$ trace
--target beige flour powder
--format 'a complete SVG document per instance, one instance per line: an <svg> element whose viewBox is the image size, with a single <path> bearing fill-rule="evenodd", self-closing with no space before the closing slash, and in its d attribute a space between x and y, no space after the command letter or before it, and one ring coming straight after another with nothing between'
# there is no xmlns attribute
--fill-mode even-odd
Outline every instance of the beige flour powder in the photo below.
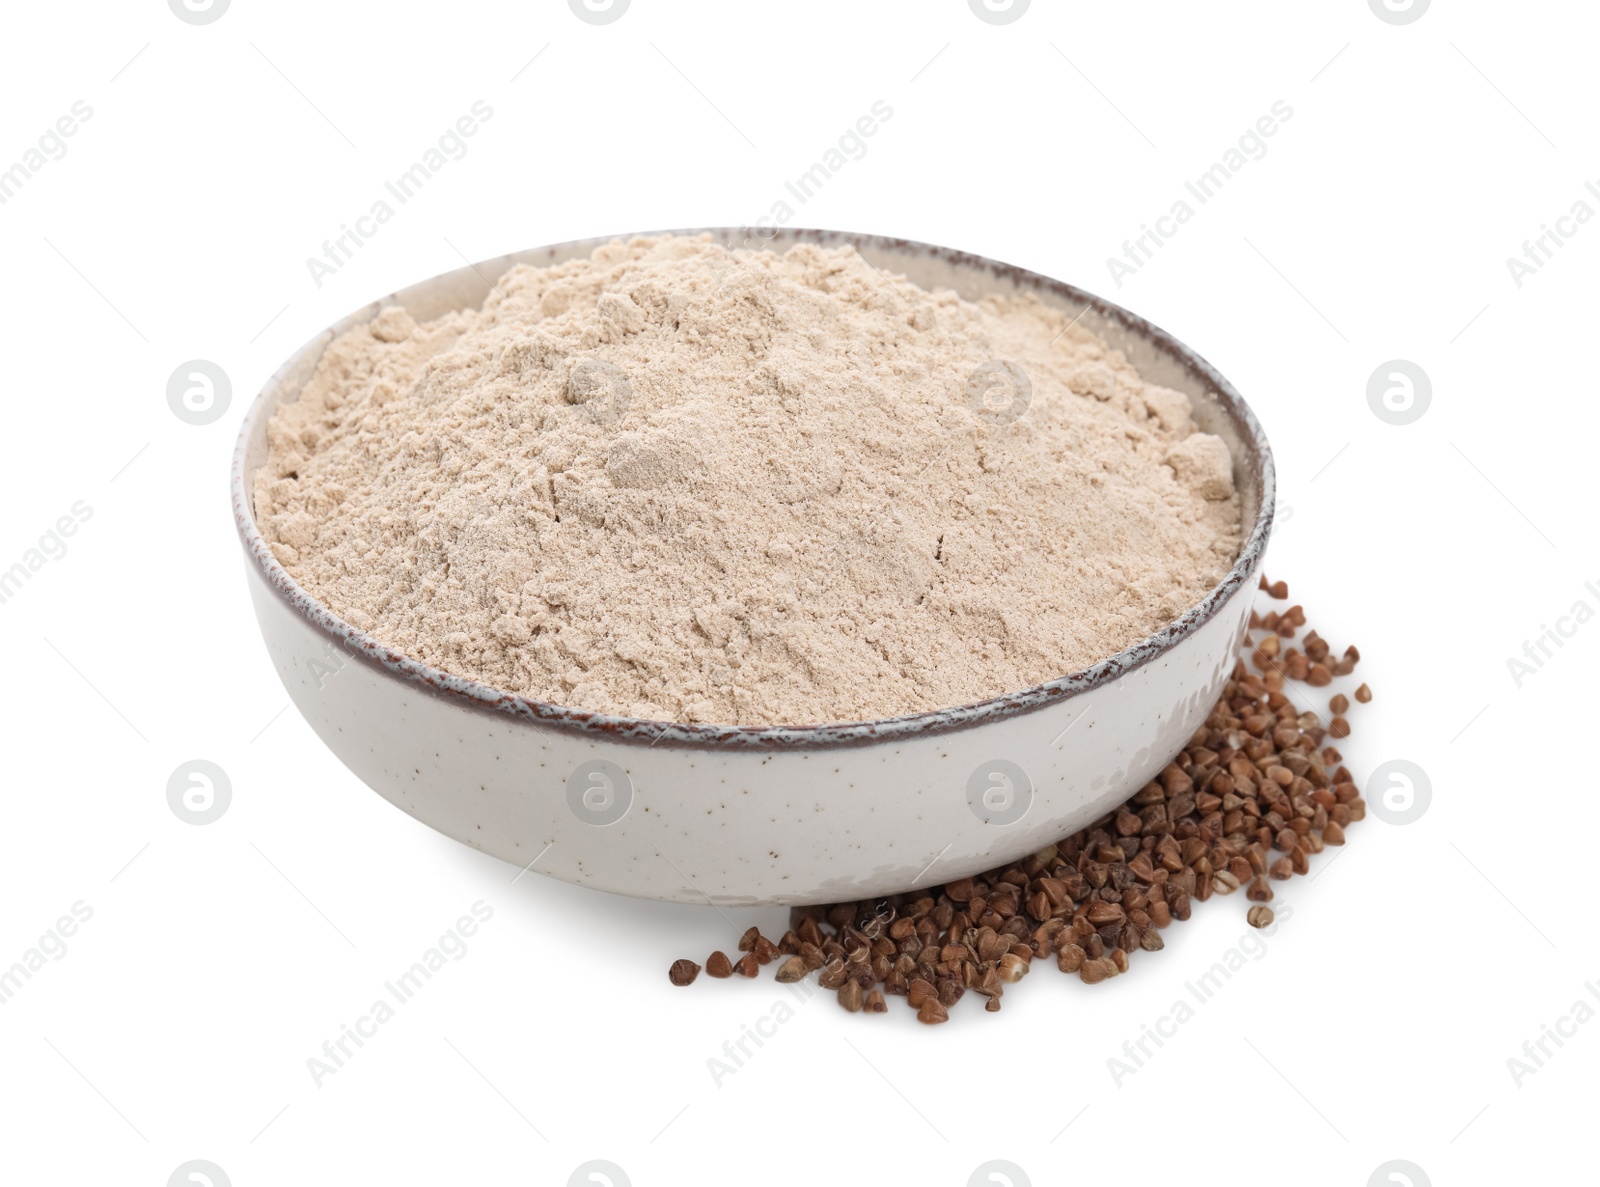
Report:
<svg viewBox="0 0 1600 1187"><path fill-rule="evenodd" d="M397 307L331 343L299 401L280 408L270 427L270 459L256 475L256 515L278 558L298 581L346 619L417 660L546 702L659 719L763 725L870 719L974 702L1082 669L1151 633L1201 598L1229 568L1240 544L1240 512L1224 444L1196 431L1185 395L1144 383L1119 354L1031 297L968 303L881 273L848 248L729 253L705 239L664 237L612 242L584 260L507 272L481 310L419 324Z"/></svg>

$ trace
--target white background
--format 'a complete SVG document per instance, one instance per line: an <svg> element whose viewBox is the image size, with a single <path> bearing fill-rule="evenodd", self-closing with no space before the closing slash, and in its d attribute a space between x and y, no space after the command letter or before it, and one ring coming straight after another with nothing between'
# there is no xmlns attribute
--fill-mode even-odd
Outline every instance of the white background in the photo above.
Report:
<svg viewBox="0 0 1600 1187"><path fill-rule="evenodd" d="M985 24L960 0L786 4L637 0L616 24L590 26L559 0L418 4L239 0L213 25L186 25L159 0L132 3L7 5L0 93L0 169L11 165L80 98L94 115L0 210L6 385L0 475L0 569L13 564L80 499L93 517L1 610L6 768L0 863L0 966L17 959L77 900L94 916L0 1011L0 1180L160 1185L186 1159L211 1159L236 1183L561 1183L586 1159L613 1161L634 1185L732 1180L963 1183L985 1159L1010 1160L1036 1185L1124 1176L1361 1184L1386 1159L1411 1159L1436 1183L1567 1180L1593 1118L1600 1024L1584 1025L1518 1086L1506 1063L1600 979L1587 834L1598 822L1590 722L1599 625L1585 625L1519 689L1505 661L1581 598L1600 610L1594 507L1596 222L1518 288L1504 261L1599 182L1589 6L1443 1L1405 27L1380 21L1365 2L1095 5L1037 0L1015 24ZM1432 778L1433 804L1414 825L1356 824L1346 849L1279 893L1294 919L1140 1071L1117 1087L1105 1063L1245 933L1243 898L1212 899L1124 978L1090 989L1041 962L992 1017L966 999L946 1027L921 1028L899 1000L887 1017L847 1016L820 994L719 1087L706 1062L781 999L771 980L667 984L668 962L730 946L750 921L779 936L787 912L667 906L604 896L517 872L427 830L358 784L287 707L248 607L225 487L233 436L250 397L287 353L345 312L411 281L515 249L611 232L755 222L879 98L895 116L792 221L964 247L1102 291L1174 332L1228 374L1258 410L1277 450L1283 507L1270 563L1337 647L1356 641L1377 700L1356 710L1348 754L1360 777L1392 757L1418 762ZM305 1064L477 899L495 911L467 952L319 1089ZM480 98L495 110L469 148L320 288L304 263ZM1105 264L1281 98L1295 113L1255 160L1120 289ZM189 358L215 360L235 385L226 416L196 428L167 409L167 376ZM222 765L234 797L220 821L195 828L167 809L167 775L194 757ZM1368 409L1367 377L1393 357L1417 362L1434 384L1427 414L1398 428Z"/></svg>

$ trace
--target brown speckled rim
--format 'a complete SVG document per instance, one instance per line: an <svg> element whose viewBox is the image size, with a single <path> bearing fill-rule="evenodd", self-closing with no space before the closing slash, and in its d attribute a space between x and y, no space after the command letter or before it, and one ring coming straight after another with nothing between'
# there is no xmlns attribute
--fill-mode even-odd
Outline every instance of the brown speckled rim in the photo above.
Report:
<svg viewBox="0 0 1600 1187"><path fill-rule="evenodd" d="M1197 604L1158 632L1091 667L1026 689L971 704L879 720L800 726L755 727L669 722L592 712L528 699L412 660L340 618L301 587L278 562L255 524L252 501L253 474L263 459L246 457L257 421L270 415L266 399L273 385L258 395L242 425L232 462L231 481L235 521L250 564L258 568L272 593L331 642L388 677L459 706L538 726L621 743L679 748L784 751L853 747L964 730L1039 710L1112 682L1168 652L1216 615L1232 597L1255 582L1272 528L1275 499L1275 471L1269 443L1253 412L1235 388L1203 358L1168 333L1104 298L1048 277L976 255L914 241L838 231L786 228L704 228L641 234L710 234L721 243L785 248L801 242L927 256L968 272L985 272L1017 288L1092 309L1104 320L1147 342L1180 366L1196 391L1210 392L1243 445L1248 476L1260 497L1253 525L1230 572ZM534 262L543 254L571 258L616 239L603 237L517 253L517 260ZM331 341L332 331L325 331L306 346ZM504 269L508 260L483 262L483 267ZM351 317L377 312L379 302ZM424 284L469 271L461 268ZM469 269L491 284L477 264ZM288 363L273 379L274 384L288 372Z"/></svg>

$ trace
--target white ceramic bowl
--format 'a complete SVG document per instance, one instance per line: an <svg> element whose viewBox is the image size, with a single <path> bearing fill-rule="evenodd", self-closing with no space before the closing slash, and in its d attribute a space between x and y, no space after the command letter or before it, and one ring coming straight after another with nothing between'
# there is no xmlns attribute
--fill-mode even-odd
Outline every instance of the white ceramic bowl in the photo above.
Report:
<svg viewBox="0 0 1600 1187"><path fill-rule="evenodd" d="M1228 443L1249 531L1237 561L1212 593L1165 629L1084 671L981 703L884 720L803 728L748 728L661 722L599 714L531 701L415 662L340 619L301 588L276 561L253 520L252 475L266 457L266 425L279 403L294 400L332 338L398 302L420 320L482 303L494 280L515 263L547 265L589 253L605 239L535 249L440 275L367 306L303 346L271 379L244 421L232 466L232 493L254 605L271 658L296 707L337 757L390 802L450 837L535 872L610 891L666 900L734 905L789 904L852 900L941 883L1033 852L1092 821L1130 796L1174 756L1203 721L1236 658L1271 525L1275 476L1266 436L1239 394L1203 360L1170 336L1109 302L1050 279L986 259L917 243L827 231L712 229L728 245L852 244L873 264L968 298L1027 290L1071 313L1128 357L1146 379L1189 393L1198 425Z"/></svg>

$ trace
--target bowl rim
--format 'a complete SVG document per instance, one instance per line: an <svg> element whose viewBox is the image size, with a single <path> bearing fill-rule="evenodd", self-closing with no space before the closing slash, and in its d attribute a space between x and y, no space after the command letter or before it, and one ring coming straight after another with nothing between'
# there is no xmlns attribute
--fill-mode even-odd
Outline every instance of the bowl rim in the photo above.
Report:
<svg viewBox="0 0 1600 1187"><path fill-rule="evenodd" d="M1254 522L1228 572L1202 599L1164 627L1090 667L1027 688L968 704L873 720L794 726L747 726L666 721L603 713L534 700L413 660L339 617L300 585L279 563L255 523L252 500L254 472L262 462L249 459L249 442L259 421L268 417L267 400L310 349L363 322L402 294L395 293L358 309L293 352L252 401L237 436L230 476L235 523L250 566L278 600L353 658L419 692L510 721L552 728L598 741L688 749L782 751L852 747L954 732L1034 712L1107 685L1164 655L1200 629L1257 576L1271 531L1276 501L1274 460L1264 430L1240 392L1203 357L1166 331L1102 296L1038 273L978 255L908 239L816 228L708 227L598 237L539 247L451 270L407 287L411 291L472 273L492 287L482 269L486 266L502 270L542 252L572 258L614 241L642 236L712 234L718 241L790 246L800 243L875 248L897 254L924 253L961 270L984 270L1020 288L1028 287L1093 309L1099 316L1146 340L1179 364L1191 379L1210 389L1239 438L1256 475L1260 498Z"/></svg>

